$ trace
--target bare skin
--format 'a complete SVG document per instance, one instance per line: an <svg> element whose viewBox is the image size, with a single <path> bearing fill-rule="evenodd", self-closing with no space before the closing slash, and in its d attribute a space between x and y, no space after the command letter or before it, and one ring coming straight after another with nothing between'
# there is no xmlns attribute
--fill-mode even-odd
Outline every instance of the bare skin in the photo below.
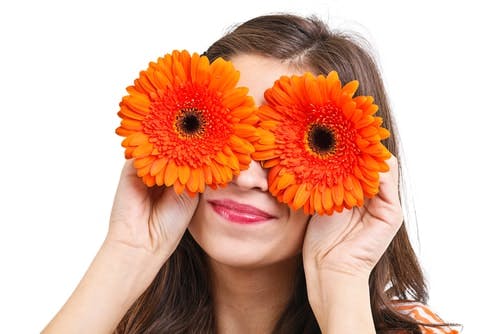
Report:
<svg viewBox="0 0 500 334"><path fill-rule="evenodd" d="M217 282L213 290L218 333L270 333L292 290L292 280L298 255L303 257L309 301L323 333L375 333L370 306L368 279L371 272L402 224L402 212L398 197L398 171L396 158L390 158L390 171L380 175L380 192L362 207L329 216L307 216L293 211L273 199L267 192L267 173L257 163L253 163L226 188L192 198L186 195L178 196L170 188L152 191L142 184L130 162L125 164L115 198L107 237L85 275L70 298L43 331L43 333L111 333L131 305L150 284L159 270L175 249L187 228L209 257L212 278ZM208 219L211 212L203 205L208 198L223 194L230 195L262 206L277 217L273 222L243 233L233 233L233 229L242 228L210 224L219 218ZM275 60L252 55L239 55L232 61L240 71L242 84L249 88L257 103L262 103L264 90L280 75L299 71ZM215 235L209 226L223 226Z"/></svg>

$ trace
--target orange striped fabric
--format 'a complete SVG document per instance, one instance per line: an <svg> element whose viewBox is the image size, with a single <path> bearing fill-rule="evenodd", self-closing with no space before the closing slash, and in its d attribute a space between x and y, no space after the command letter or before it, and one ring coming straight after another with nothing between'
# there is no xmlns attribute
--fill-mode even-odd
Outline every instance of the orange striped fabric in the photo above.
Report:
<svg viewBox="0 0 500 334"><path fill-rule="evenodd" d="M440 324L444 322L438 315L429 309L429 307L421 303L415 302L399 302L395 304L398 311L403 314L407 315L419 322L423 323L436 324ZM422 334L458 334L459 331L448 326L431 327L427 326L421 326Z"/></svg>

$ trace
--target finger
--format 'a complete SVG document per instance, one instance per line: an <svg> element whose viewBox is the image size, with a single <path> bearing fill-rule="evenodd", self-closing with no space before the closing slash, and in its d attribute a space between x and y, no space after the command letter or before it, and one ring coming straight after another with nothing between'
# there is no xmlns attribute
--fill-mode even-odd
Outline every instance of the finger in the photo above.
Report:
<svg viewBox="0 0 500 334"><path fill-rule="evenodd" d="M199 195L197 194L193 197L189 195L185 192L178 194L175 192L173 187L164 188L164 192L158 200L157 205L159 209L164 208L168 208L169 215L173 216L182 221L190 220L198 204L199 200Z"/></svg>
<svg viewBox="0 0 500 334"><path fill-rule="evenodd" d="M403 222L403 216L399 193L398 181L399 179L399 168L397 160L395 157L391 157L388 162L390 168L388 172L380 173L379 186L379 193L368 201L365 206L367 212L379 222L381 221L386 223L393 228L397 230Z"/></svg>
<svg viewBox="0 0 500 334"><path fill-rule="evenodd" d="M400 203L399 196L399 166L396 157L392 156L387 162L389 166L389 171L380 173L379 184L379 190L378 197L379 197L386 202L395 205Z"/></svg>
<svg viewBox="0 0 500 334"><path fill-rule="evenodd" d="M352 216L352 209L350 210L344 209L341 213L336 212L332 215L323 215L315 214L311 216L309 224L311 225L313 224L317 230L320 230L330 228L332 224L341 225L350 220Z"/></svg>
<svg viewBox="0 0 500 334"><path fill-rule="evenodd" d="M332 215L320 215L316 214L311 217L307 230L307 236L308 240L321 240L328 236L330 242L337 242L343 238L354 229L354 225L356 225L356 219L353 219L354 210L344 210L340 213L335 213Z"/></svg>
<svg viewBox="0 0 500 334"><path fill-rule="evenodd" d="M396 184L398 184L399 180L399 175L400 171L398 159L393 155L387 161L388 166L389 164L389 170L388 172L391 176Z"/></svg>
<svg viewBox="0 0 500 334"><path fill-rule="evenodd" d="M143 182L138 176L132 160L127 160L123 166L115 197L115 202L122 200L123 196L127 198L127 200L136 201L144 201L148 196L147 186Z"/></svg>
<svg viewBox="0 0 500 334"><path fill-rule="evenodd" d="M199 200L199 194L193 197L185 193L177 194L172 186L164 189L163 193L156 203L155 210L159 219L156 229L157 228L161 229L161 235L163 235L167 238L170 249L175 249L191 220L197 207Z"/></svg>

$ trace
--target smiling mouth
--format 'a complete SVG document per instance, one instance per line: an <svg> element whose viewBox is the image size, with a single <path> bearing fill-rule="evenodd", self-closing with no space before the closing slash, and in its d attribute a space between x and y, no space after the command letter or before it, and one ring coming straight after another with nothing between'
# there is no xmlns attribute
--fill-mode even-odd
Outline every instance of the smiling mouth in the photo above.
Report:
<svg viewBox="0 0 500 334"><path fill-rule="evenodd" d="M222 217L226 220L234 223L243 224L251 224L262 223L276 218L276 217L266 212L249 205L242 204L231 200L214 200L208 202L216 213Z"/></svg>

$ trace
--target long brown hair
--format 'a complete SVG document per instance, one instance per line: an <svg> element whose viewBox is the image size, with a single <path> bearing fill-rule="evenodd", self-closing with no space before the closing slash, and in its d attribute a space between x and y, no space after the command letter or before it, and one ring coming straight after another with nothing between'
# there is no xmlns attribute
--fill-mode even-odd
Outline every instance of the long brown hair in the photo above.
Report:
<svg viewBox="0 0 500 334"><path fill-rule="evenodd" d="M378 113L384 120L384 125L392 134L384 143L395 157L399 157L397 130L392 117L389 104L378 67L367 43L360 36L330 30L325 23L314 17L306 18L291 15L267 15L252 19L238 26L213 44L205 53L211 61L219 57L229 60L237 54L256 54L275 58L299 68L309 68L319 74L326 74L333 70L337 71L342 83L357 79L360 84L357 94L373 96L379 107ZM215 333L215 319L209 279L209 270L203 251L186 231L179 246L158 274L150 286L128 311L114 333ZM394 306L395 300L412 300L425 303L427 299L427 290L422 271L412 247L404 223L401 228L372 272L370 278L371 306L377 333L390 333L396 330L402 330L408 333L421 333L417 322L398 313ZM289 303L275 327L274 333L321 333L308 301L303 266L299 260L295 282L295 289Z"/></svg>

